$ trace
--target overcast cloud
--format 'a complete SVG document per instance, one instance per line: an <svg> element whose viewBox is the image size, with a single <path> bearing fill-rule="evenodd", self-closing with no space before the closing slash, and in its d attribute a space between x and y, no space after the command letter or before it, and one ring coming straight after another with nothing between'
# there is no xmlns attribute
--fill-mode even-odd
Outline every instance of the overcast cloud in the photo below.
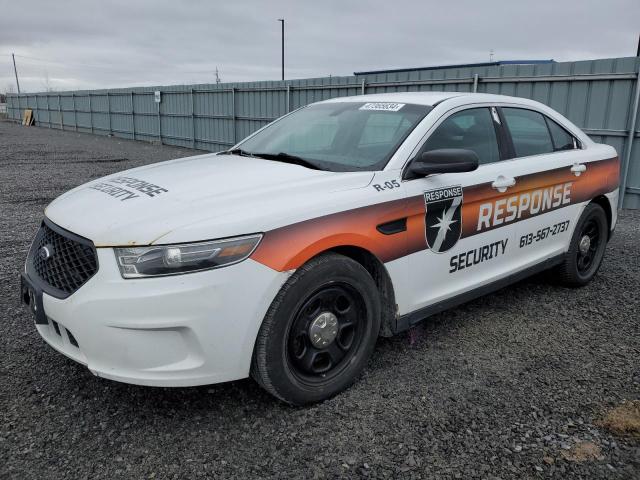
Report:
<svg viewBox="0 0 640 480"><path fill-rule="evenodd" d="M495 51L495 59L553 59L562 61L635 55L640 29L640 0L544 0L526 1L466 0L429 2L425 0L319 1L206 1L104 0L100 1L0 0L0 92L15 87L10 54L15 51L22 91L61 90L149 85L214 83L216 66L224 82L280 79L280 25L276 18L286 17L286 77L291 78L349 75L355 71L488 61L491 48Z"/></svg>

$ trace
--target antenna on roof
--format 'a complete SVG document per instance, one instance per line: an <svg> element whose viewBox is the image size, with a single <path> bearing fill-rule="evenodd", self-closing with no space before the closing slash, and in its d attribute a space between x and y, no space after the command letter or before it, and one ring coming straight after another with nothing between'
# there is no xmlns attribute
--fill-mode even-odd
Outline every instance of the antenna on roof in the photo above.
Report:
<svg viewBox="0 0 640 480"><path fill-rule="evenodd" d="M489 60L490 62L494 62L494 50L492 49L490 49L489 56Z"/></svg>
<svg viewBox="0 0 640 480"><path fill-rule="evenodd" d="M219 74L218 68L216 66L215 72L216 84L220 84L221 82L221 80Z"/></svg>

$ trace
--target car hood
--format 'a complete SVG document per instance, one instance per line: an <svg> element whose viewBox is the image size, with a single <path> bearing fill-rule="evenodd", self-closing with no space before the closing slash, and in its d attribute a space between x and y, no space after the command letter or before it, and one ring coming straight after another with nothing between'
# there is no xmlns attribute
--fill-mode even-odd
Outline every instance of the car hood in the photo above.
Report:
<svg viewBox="0 0 640 480"><path fill-rule="evenodd" d="M45 214L51 221L68 230L93 241L96 246L116 246L162 244L197 241L265 231L296 221L302 216L309 218L331 209L331 201L338 201L336 193L366 187L374 176L373 172L329 172L310 169L301 166L248 157L208 154L154 164L114 174L82 185L60 196L46 208Z"/></svg>

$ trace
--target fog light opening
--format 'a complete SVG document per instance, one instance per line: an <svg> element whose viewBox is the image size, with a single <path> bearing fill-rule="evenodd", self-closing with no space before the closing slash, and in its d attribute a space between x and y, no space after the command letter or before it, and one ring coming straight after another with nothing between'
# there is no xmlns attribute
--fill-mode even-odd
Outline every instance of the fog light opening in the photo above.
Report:
<svg viewBox="0 0 640 480"><path fill-rule="evenodd" d="M61 333L60 329L57 322L51 319L52 324L56 333L58 336L62 336Z"/></svg>
<svg viewBox="0 0 640 480"><path fill-rule="evenodd" d="M77 348L79 348L79 345L77 341L71 332L67 329L65 329L70 343Z"/></svg>

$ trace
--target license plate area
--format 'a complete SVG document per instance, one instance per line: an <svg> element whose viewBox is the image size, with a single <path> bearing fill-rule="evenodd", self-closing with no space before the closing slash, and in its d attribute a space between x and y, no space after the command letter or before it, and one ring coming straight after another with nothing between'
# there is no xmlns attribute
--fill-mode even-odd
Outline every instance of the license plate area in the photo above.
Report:
<svg viewBox="0 0 640 480"><path fill-rule="evenodd" d="M23 273L20 277L20 297L21 303L28 307L34 316L35 323L45 325L48 323L45 314L43 304L43 295L42 290L36 285Z"/></svg>

